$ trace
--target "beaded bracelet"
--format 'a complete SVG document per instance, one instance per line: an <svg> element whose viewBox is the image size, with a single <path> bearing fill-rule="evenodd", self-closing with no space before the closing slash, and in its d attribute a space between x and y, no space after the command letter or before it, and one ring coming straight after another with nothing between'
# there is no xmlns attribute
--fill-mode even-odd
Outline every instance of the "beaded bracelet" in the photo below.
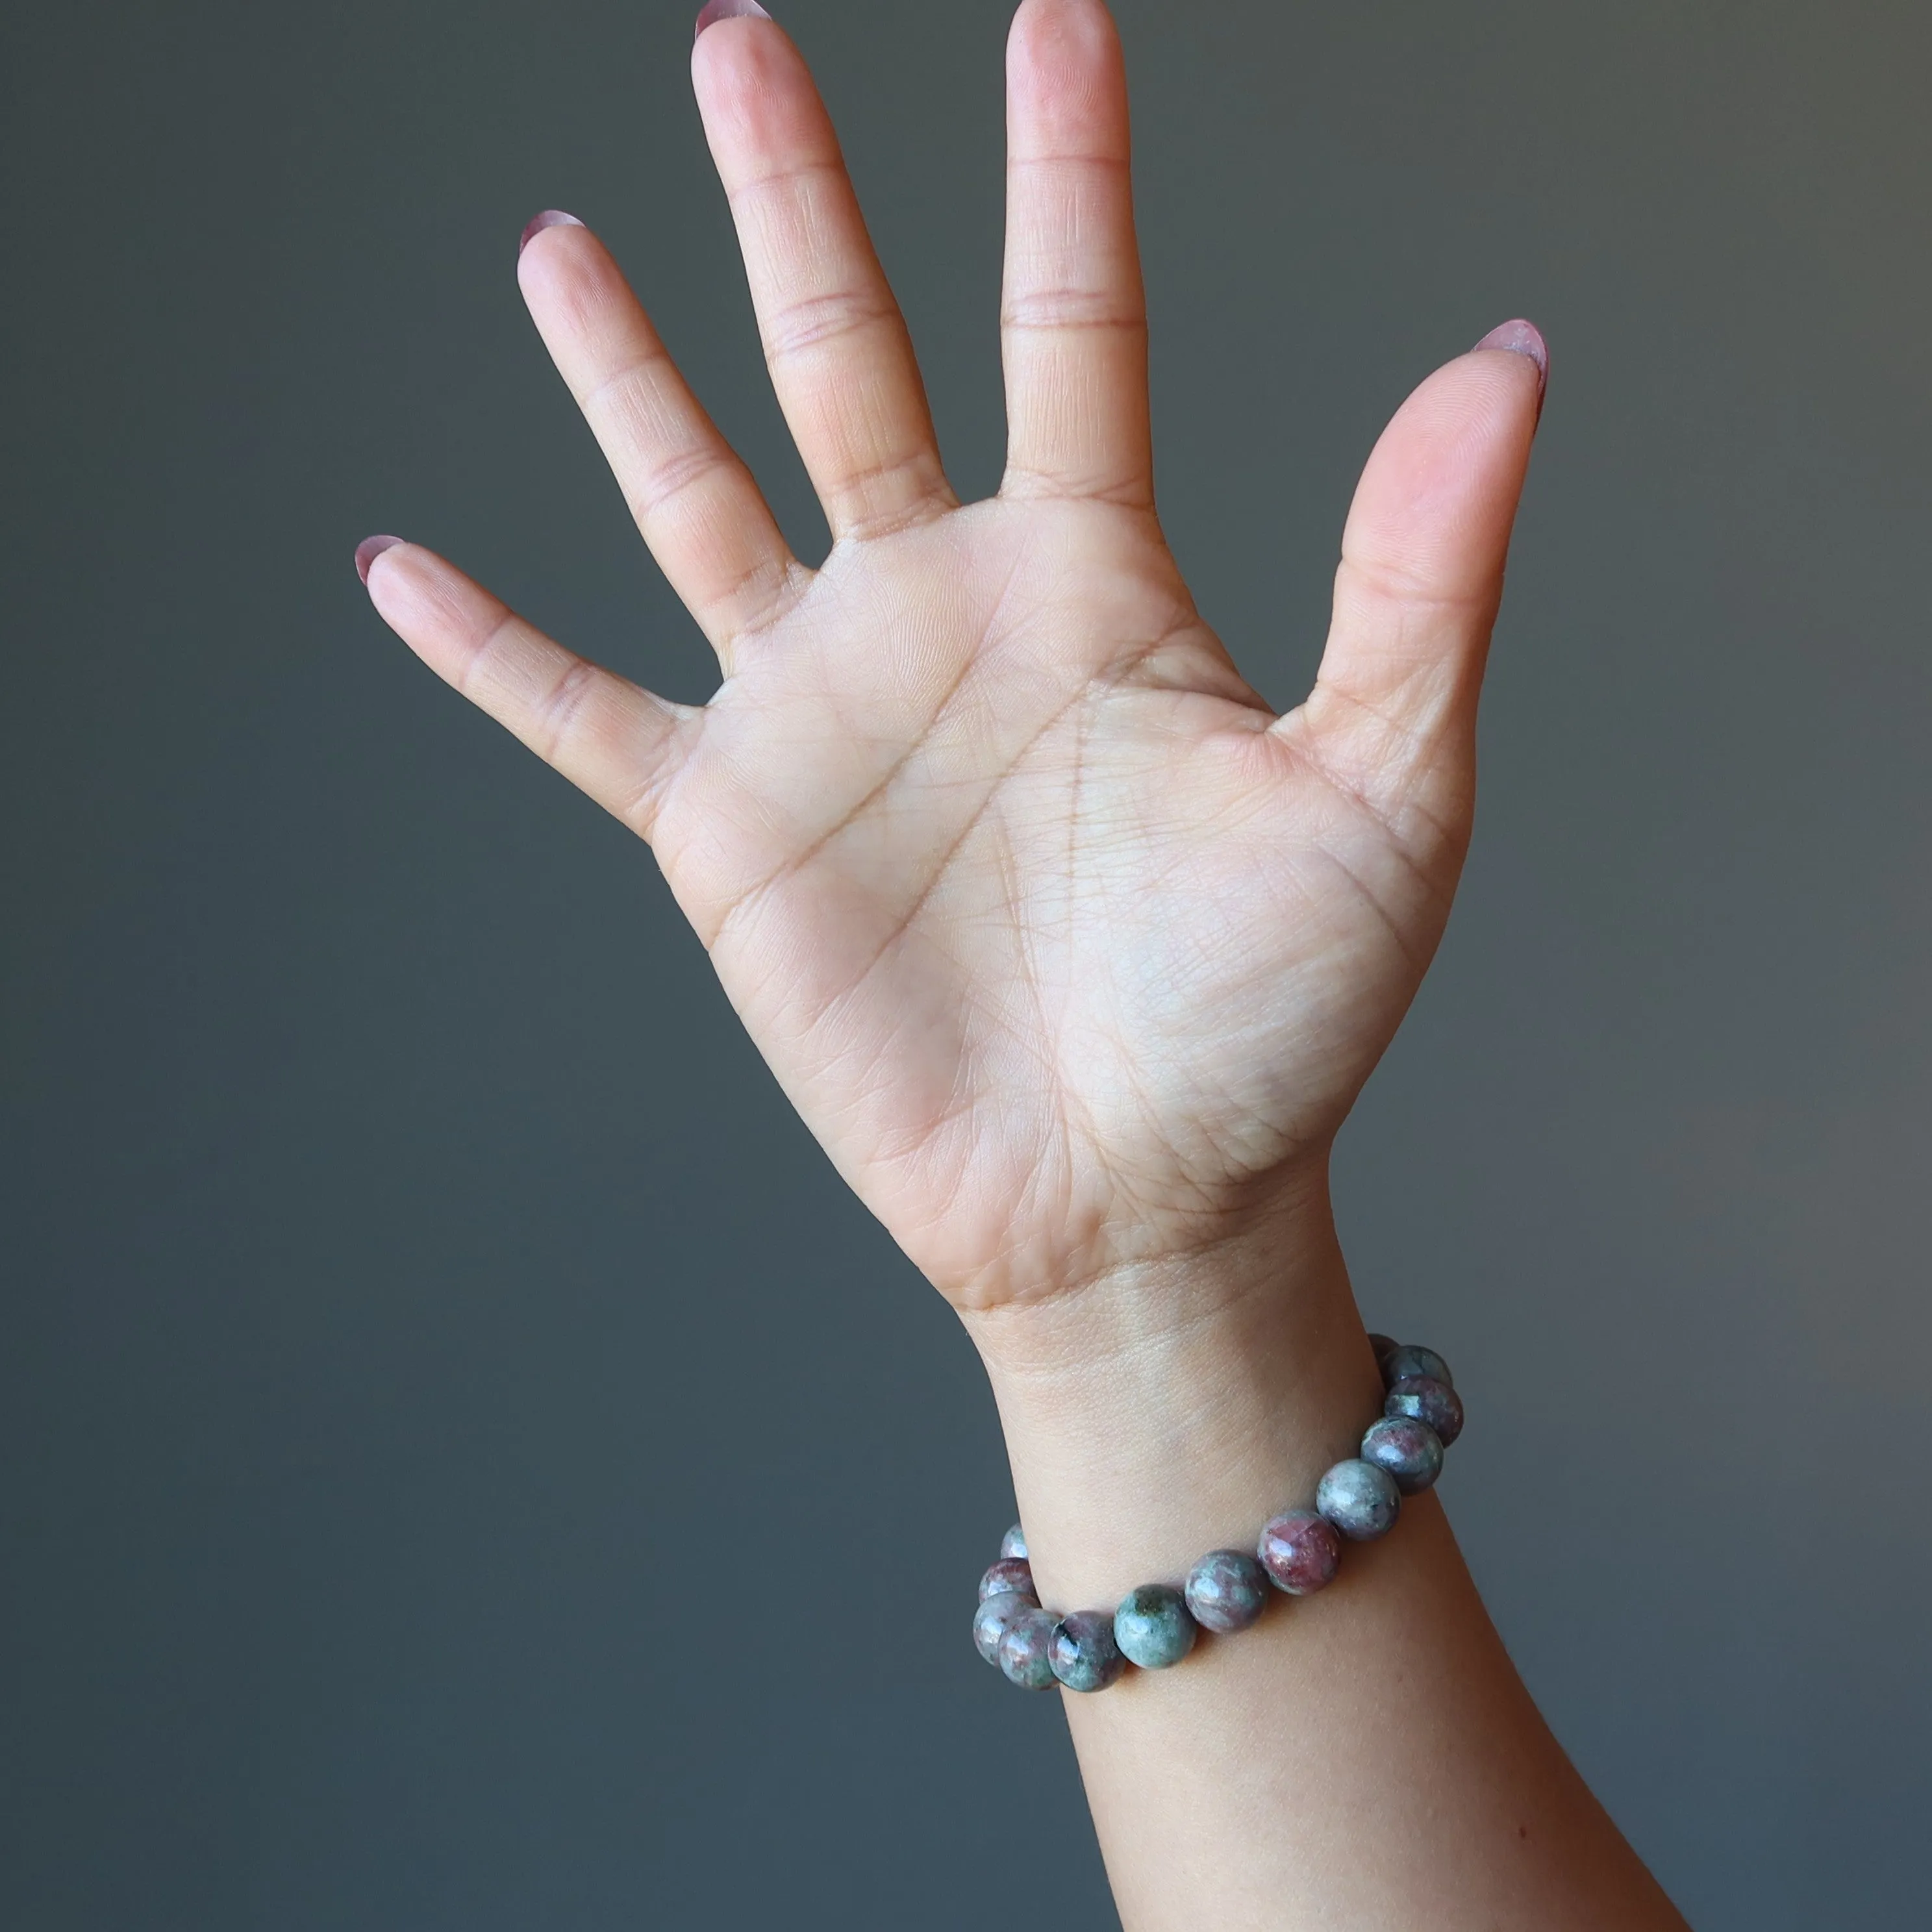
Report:
<svg viewBox="0 0 1932 1932"><path fill-rule="evenodd" d="M1275 1592L1303 1597L1324 1587L1337 1573L1344 1540L1368 1542L1386 1534L1397 1519L1402 1498L1430 1488L1441 1472L1444 1451L1461 1433L1464 1414L1446 1361L1432 1350L1370 1335L1386 1394L1382 1416L1364 1434L1358 1456L1336 1463L1319 1480L1313 1509L1289 1508L1264 1526L1255 1554L1228 1548L1210 1552L1195 1564L1180 1586L1147 1583L1131 1592L1115 1610L1074 1611L1061 1616L1039 1605L1024 1528L1016 1523L1000 1542L999 1557L982 1576L972 1634L979 1654L1022 1688L1100 1691L1118 1681L1130 1664L1147 1670L1168 1668L1189 1654L1201 1630L1227 1635L1247 1628L1259 1617Z"/></svg>

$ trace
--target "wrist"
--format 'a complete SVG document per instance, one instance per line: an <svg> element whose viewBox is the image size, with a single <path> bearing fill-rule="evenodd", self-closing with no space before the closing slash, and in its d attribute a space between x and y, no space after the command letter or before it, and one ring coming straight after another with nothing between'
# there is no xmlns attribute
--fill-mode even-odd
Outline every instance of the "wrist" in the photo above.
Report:
<svg viewBox="0 0 1932 1932"><path fill-rule="evenodd" d="M1198 1556L1217 1546L1250 1547L1269 1515L1310 1501L1322 1472L1354 1450L1380 1406L1380 1382L1355 1306L1323 1189L1232 1239L1187 1255L1135 1264L1068 1293L962 1316L984 1360L999 1408L1036 1576L1047 1601L1100 1607L1142 1581L1177 1580Z"/></svg>

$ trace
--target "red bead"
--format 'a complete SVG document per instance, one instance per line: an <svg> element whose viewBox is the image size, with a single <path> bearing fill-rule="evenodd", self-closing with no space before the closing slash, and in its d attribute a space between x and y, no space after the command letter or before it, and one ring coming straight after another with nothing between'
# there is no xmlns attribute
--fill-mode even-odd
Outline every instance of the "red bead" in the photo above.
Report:
<svg viewBox="0 0 1932 1932"><path fill-rule="evenodd" d="M1316 1511L1292 1509L1271 1519L1262 1532L1257 1554L1275 1586L1291 1594L1310 1594L1332 1581L1339 1566L1342 1549L1341 1538L1334 1526Z"/></svg>
<svg viewBox="0 0 1932 1932"><path fill-rule="evenodd" d="M978 1591L982 1602L997 1594L1010 1592L1022 1592L1031 1602L1037 1600L1030 1564L1023 1558L1001 1558L991 1565L982 1577Z"/></svg>

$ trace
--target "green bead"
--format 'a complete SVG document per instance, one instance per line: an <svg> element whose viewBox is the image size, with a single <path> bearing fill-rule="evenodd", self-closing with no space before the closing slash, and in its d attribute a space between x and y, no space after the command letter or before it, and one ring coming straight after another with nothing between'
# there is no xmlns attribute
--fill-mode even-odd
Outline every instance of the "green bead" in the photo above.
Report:
<svg viewBox="0 0 1932 1932"><path fill-rule="evenodd" d="M1393 1478L1383 1468L1357 1458L1334 1465L1322 1478L1317 1490L1316 1509L1342 1535L1354 1540L1372 1540L1386 1534L1394 1526L1400 1510L1401 1495Z"/></svg>
<svg viewBox="0 0 1932 1932"><path fill-rule="evenodd" d="M1055 1625L1049 1642L1049 1658L1054 1675L1067 1689L1083 1694L1102 1690L1116 1682L1126 1668L1126 1660L1114 1639L1112 1617L1104 1611L1071 1612Z"/></svg>
<svg viewBox="0 0 1932 1932"><path fill-rule="evenodd" d="M1442 1356L1432 1349L1418 1345L1402 1345L1380 1359L1386 1388L1406 1378L1426 1376L1453 1388L1454 1384L1448 1364Z"/></svg>
<svg viewBox="0 0 1932 1932"><path fill-rule="evenodd" d="M1142 1669L1156 1670L1170 1666L1186 1656L1193 1647L1198 1630L1180 1591L1160 1583L1137 1587L1118 1607L1114 1618L1114 1639L1124 1656Z"/></svg>

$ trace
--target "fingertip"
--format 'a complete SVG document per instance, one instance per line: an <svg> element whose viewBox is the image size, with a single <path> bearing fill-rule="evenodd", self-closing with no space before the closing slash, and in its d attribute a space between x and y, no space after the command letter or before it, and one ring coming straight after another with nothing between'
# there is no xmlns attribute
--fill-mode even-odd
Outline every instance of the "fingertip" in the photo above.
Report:
<svg viewBox="0 0 1932 1932"><path fill-rule="evenodd" d="M706 0L696 17L693 33L694 44L712 26L727 19L747 18L770 20L772 16L756 0Z"/></svg>
<svg viewBox="0 0 1932 1932"><path fill-rule="evenodd" d="M520 258L537 235L554 227L563 226L584 227L586 224L578 218L565 211L552 208L541 211L527 223L520 235L518 243L518 255Z"/></svg>
<svg viewBox="0 0 1932 1932"><path fill-rule="evenodd" d="M1473 345L1472 352L1502 351L1526 358L1535 368L1539 404L1547 388L1550 358L1546 338L1534 323L1525 318L1516 318L1497 326Z"/></svg>
<svg viewBox="0 0 1932 1932"><path fill-rule="evenodd" d="M1370 455L1349 512L1343 554L1386 581L1426 587L1431 596L1487 600L1498 584L1514 516L1526 472L1541 402L1541 365L1532 349L1542 338L1534 331L1510 342L1485 342L1433 371L1398 409Z"/></svg>
<svg viewBox="0 0 1932 1932"><path fill-rule="evenodd" d="M608 277L615 268L596 232L578 217L550 209L532 220L520 241L516 271L519 288L542 330L545 315L560 309L580 328L597 302L604 297ZM541 236L558 230L558 239L532 246Z"/></svg>
<svg viewBox="0 0 1932 1932"><path fill-rule="evenodd" d="M732 80L740 87L766 83L772 70L770 63L794 50L790 38L769 12L752 0L714 0L699 14L694 35L692 70L702 108L710 90ZM778 30L769 34L762 31L767 25Z"/></svg>
<svg viewBox="0 0 1932 1932"><path fill-rule="evenodd" d="M1022 0L1013 17L1010 32L1010 44L1021 46L1030 52L1050 52L1058 49L1088 52L1108 49L1118 44L1118 34L1109 8L1101 0Z"/></svg>
<svg viewBox="0 0 1932 1932"><path fill-rule="evenodd" d="M1549 353L1544 337L1533 323L1519 320L1504 323L1425 377L1396 412L1376 452L1395 456L1398 469L1459 472L1493 462L1526 460L1542 407Z"/></svg>
<svg viewBox="0 0 1932 1932"><path fill-rule="evenodd" d="M364 540L355 553L357 569L376 614L388 628L420 655L418 635L423 630L422 613L424 600L441 582L448 568L435 553L392 535L374 535Z"/></svg>
<svg viewBox="0 0 1932 1932"><path fill-rule="evenodd" d="M372 604L380 618L408 648L444 676L450 676L466 647L462 640L486 634L508 613L498 600L433 549L392 536L376 536L358 548L358 570L363 550L376 544L370 561L376 566L364 579Z"/></svg>
<svg viewBox="0 0 1932 1932"><path fill-rule="evenodd" d="M1024 116L1022 125L1010 130L1023 156L1030 154L1035 142L1049 155L1065 143L1078 148L1100 110L1106 110L1108 120L1118 117L1124 82L1122 50L1112 15L1102 0L1024 0L1013 18L1007 45L1008 86L1012 106Z"/></svg>
<svg viewBox="0 0 1932 1932"><path fill-rule="evenodd" d="M371 568L376 560L385 553L403 544L405 540L390 534L375 534L365 538L356 546L354 554L355 566L359 578L365 588L369 585Z"/></svg>
<svg viewBox="0 0 1932 1932"><path fill-rule="evenodd" d="M692 52L692 81L702 122L716 154L721 141L730 148L795 127L801 114L810 116L816 96L802 54L782 26L761 8L722 12L702 26Z"/></svg>

